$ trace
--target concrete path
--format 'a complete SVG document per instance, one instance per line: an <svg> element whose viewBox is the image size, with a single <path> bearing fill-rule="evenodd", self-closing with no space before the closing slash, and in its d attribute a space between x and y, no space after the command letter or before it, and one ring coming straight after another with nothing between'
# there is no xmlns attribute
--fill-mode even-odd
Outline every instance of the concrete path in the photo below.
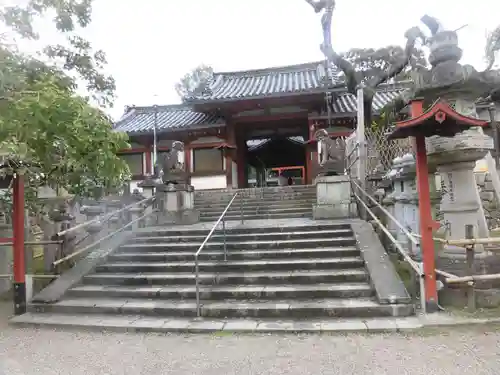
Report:
<svg viewBox="0 0 500 375"><path fill-rule="evenodd" d="M202 335L122 333L105 333L82 331L68 331L48 329L17 328L6 325L11 304L0 304L0 375L7 375L69 375L105 375L109 374L152 375L168 374L177 375L219 375L223 374L254 375L272 375L276 374L303 375L313 374L372 375L394 374L423 375L498 374L500 366L500 332L491 326L487 328L476 326L466 329L458 327L447 330L425 329L417 334L368 335L364 334L332 335L232 335L223 333Z"/></svg>

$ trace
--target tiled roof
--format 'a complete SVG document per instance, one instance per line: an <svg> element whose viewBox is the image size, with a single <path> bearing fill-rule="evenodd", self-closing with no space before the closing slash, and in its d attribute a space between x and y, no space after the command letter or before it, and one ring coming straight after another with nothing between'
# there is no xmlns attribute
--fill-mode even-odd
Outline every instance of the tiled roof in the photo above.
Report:
<svg viewBox="0 0 500 375"><path fill-rule="evenodd" d="M187 100L192 102L217 100L218 101L275 96L315 92L323 92L325 88L339 86L343 86L343 80L338 72L335 68L330 67L327 76L324 61L304 64L236 72L225 72L214 73L213 77L203 95Z"/></svg>
<svg viewBox="0 0 500 375"><path fill-rule="evenodd" d="M224 120L218 116L214 114L198 112L193 111L189 106L183 105L170 105L166 106L132 107L128 109L124 115L115 125L114 129L132 134L153 132L156 116L156 128L158 133L186 128L207 127L218 125L224 125Z"/></svg>
<svg viewBox="0 0 500 375"><path fill-rule="evenodd" d="M402 87L392 88L390 86L382 87L376 93L374 97L372 107L374 112L378 112L401 95L405 91ZM333 113L353 113L357 112L357 99L354 95L347 93L343 93L334 96L332 105L330 106Z"/></svg>

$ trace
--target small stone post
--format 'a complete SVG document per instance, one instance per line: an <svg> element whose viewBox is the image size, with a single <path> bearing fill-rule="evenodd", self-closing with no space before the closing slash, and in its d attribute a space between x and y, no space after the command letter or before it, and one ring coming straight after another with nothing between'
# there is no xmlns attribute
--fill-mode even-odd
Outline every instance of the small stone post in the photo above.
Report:
<svg viewBox="0 0 500 375"><path fill-rule="evenodd" d="M92 224L85 227L85 229L89 235L89 238L83 246L88 245L98 240L98 234L103 230L101 222L97 222ZM97 218L105 212L104 208L100 206L84 206L80 211L86 215L86 221L90 221Z"/></svg>

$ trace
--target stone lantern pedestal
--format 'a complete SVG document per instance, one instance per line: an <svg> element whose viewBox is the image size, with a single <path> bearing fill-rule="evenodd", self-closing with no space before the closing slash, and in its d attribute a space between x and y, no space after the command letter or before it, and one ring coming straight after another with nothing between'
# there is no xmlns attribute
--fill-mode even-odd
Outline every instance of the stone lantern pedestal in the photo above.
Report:
<svg viewBox="0 0 500 375"><path fill-rule="evenodd" d="M416 174L415 160L412 154L407 154L402 157L394 159L393 170L395 172L390 175L394 186L394 190L391 196L394 202L394 215L398 222L406 228L410 233L420 233L419 227L418 202L418 194L415 180ZM413 256L421 259L420 248L412 244L410 245L407 235L397 226L394 223L392 228L396 234L396 238L402 247Z"/></svg>
<svg viewBox="0 0 500 375"><path fill-rule="evenodd" d="M460 239L465 238L465 225L473 225L475 236L484 238L489 236L487 224L479 194L474 173L474 169L477 160L482 159L493 146L493 140L475 128L471 128L460 133L453 137L428 137L428 149L429 163L435 165L442 179L444 192L440 206L446 239ZM438 255L438 267L442 267L449 272L463 274L465 265L466 252L461 248L445 245L443 250ZM481 256L482 246L476 246L477 256Z"/></svg>
<svg viewBox="0 0 500 375"><path fill-rule="evenodd" d="M199 222L199 211L195 210L194 205L194 187L187 184L164 184L156 186L156 191L158 214L158 225L171 224L193 224Z"/></svg>
<svg viewBox="0 0 500 375"><path fill-rule="evenodd" d="M315 180L317 195L317 203L313 207L313 216L315 220L326 219L335 219L351 217L356 211L355 203L351 202L351 185L349 176L343 175L338 176L318 176Z"/></svg>

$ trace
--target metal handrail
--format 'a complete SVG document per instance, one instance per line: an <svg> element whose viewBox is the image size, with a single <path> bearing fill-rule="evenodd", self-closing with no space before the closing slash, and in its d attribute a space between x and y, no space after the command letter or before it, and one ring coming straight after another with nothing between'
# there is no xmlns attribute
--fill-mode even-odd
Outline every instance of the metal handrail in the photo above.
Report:
<svg viewBox="0 0 500 375"><path fill-rule="evenodd" d="M349 159L352 155L359 147L359 142L356 142L353 148L345 157L345 159Z"/></svg>
<svg viewBox="0 0 500 375"><path fill-rule="evenodd" d="M351 180L351 183L355 185L364 196L366 197L373 203L389 218L397 225L399 229L401 229L404 234L408 237L411 242L417 246L420 246L419 241L416 240L414 235L406 228L387 210L375 199L372 197L361 187L353 180Z"/></svg>
<svg viewBox="0 0 500 375"><path fill-rule="evenodd" d="M67 256L53 262L52 264L54 267L75 257L83 253L87 252L91 249L99 244L103 241L108 239L121 232L127 228L131 226L137 222L153 214L154 213L158 212L158 209L153 209L152 211L141 216L131 221L117 230L99 239L79 250Z"/></svg>
<svg viewBox="0 0 500 375"><path fill-rule="evenodd" d="M227 249L226 240L225 221L224 217L234 201L239 194L240 193L236 192L214 225L194 255L195 269L195 280L196 296L197 312L197 316L200 317L201 315L200 299L199 282L199 255L208 241L211 237L219 224L222 220L223 225L224 257L224 261L227 261ZM241 215L243 215L242 212L241 210Z"/></svg>
<svg viewBox="0 0 500 375"><path fill-rule="evenodd" d="M156 197L150 197L137 202L136 202L117 210L96 218L77 225L75 226L59 232L55 236L59 237L69 233L86 227L93 224L98 223L122 212L139 205L148 203L150 200L154 200Z"/></svg>

